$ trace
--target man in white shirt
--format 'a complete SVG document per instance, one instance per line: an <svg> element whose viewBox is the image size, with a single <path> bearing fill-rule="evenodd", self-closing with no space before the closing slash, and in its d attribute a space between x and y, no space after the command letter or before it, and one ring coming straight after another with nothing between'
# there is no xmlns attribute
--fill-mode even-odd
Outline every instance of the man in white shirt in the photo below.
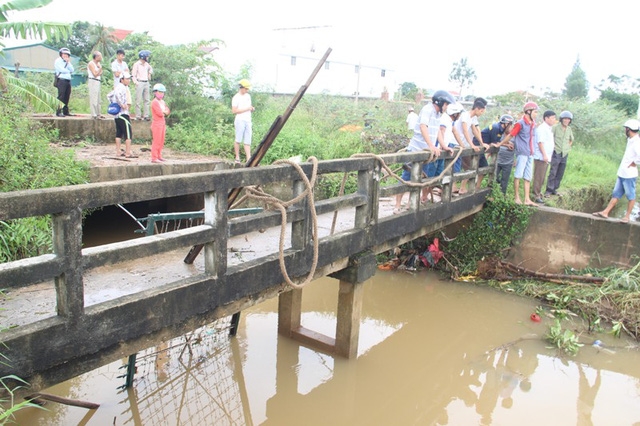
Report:
<svg viewBox="0 0 640 426"><path fill-rule="evenodd" d="M88 83L90 111L93 119L99 119L101 114L100 105L100 99L101 77L103 73L103 69L101 64L102 58L101 52L95 51L92 56L92 60L87 65Z"/></svg>
<svg viewBox="0 0 640 426"><path fill-rule="evenodd" d="M406 120L408 130L412 131L413 132L418 121L418 114L415 113L415 111L413 107L409 107L409 112L407 117Z"/></svg>
<svg viewBox="0 0 640 426"><path fill-rule="evenodd" d="M554 138L552 128L556 121L556 113L550 110L546 110L543 115L543 122L536 128L537 136L537 143L534 148L534 165L533 188L534 197L536 203L544 204L542 189L554 147Z"/></svg>
<svg viewBox="0 0 640 426"><path fill-rule="evenodd" d="M139 53L139 59L133 66L132 73L132 80L136 87L135 120L141 120L150 121L150 81L153 70L148 61L150 56L151 52L147 50L141 50Z"/></svg>
<svg viewBox="0 0 640 426"><path fill-rule="evenodd" d="M251 155L252 127L251 114L255 109L252 105L249 91L251 87L250 83L246 78L239 81L239 89L232 99L232 112L235 116L234 122L235 132L235 140L234 147L236 164L240 164L240 144L243 144L247 163Z"/></svg>
<svg viewBox="0 0 640 426"><path fill-rule="evenodd" d="M608 218L611 211L623 195L627 196L628 204L627 209L624 217L620 219L620 223L628 223L635 203L635 192L636 182L638 175L638 163L640 163L640 137L638 134L640 130L640 121L633 119L625 121L624 127L627 140L627 145L617 173L617 180L612 194L612 198L605 209L599 212L594 212L592 215L603 218Z"/></svg>
<svg viewBox="0 0 640 426"><path fill-rule="evenodd" d="M122 49L118 49L116 53L116 58L111 64L111 69L113 74L114 80L114 89L120 82L120 80L123 73L129 73L129 68L127 64L124 60L125 56L125 51Z"/></svg>

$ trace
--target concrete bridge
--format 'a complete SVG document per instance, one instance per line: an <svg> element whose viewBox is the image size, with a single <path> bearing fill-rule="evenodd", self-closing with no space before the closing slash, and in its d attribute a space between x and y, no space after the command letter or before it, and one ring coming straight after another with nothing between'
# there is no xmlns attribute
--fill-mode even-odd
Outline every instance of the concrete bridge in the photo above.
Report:
<svg viewBox="0 0 640 426"><path fill-rule="evenodd" d="M263 230L279 232L281 214L275 210L230 219L226 198L232 189L256 185L279 185L293 196L304 192L303 179L291 164L160 176L0 194L0 220L50 215L53 227L53 251L48 254L0 265L0 281L8 297L4 304L2 340L11 365L0 365L0 377L11 373L28 380L36 390L57 383L225 316L232 315L267 298L280 296L279 332L346 358L357 354L361 283L376 272L375 255L455 222L482 209L488 189L452 199L451 183L491 172L489 168L442 176L438 183L443 189L441 203L420 204L420 187L410 188L409 208L401 214L391 215L391 196L409 189L402 184L380 185L381 165L375 158L354 158L319 162L317 172L321 178L332 174L356 176L357 189L351 193L315 202L314 213L305 199L287 209L287 241L280 257L277 244L269 245L256 238L253 253L234 252L237 242ZM182 196L204 197L204 219L202 225L90 248L82 248L83 212L108 206ZM318 262L313 277L332 275L341 281L335 339L300 327L301 289L294 289L284 283L280 260L297 283L308 274L316 256ZM422 161L428 160L428 153L402 153L383 156L385 163L396 166L413 160L413 174L416 181ZM330 233L330 226L320 227L315 253L312 223L316 213L323 224L340 210L339 230ZM203 245L204 249L191 266L182 261L193 245ZM307 162L300 167L308 177L313 169ZM43 300L34 296L37 290L48 296ZM381 208L381 198L390 201ZM475 155L470 149L464 155Z"/></svg>

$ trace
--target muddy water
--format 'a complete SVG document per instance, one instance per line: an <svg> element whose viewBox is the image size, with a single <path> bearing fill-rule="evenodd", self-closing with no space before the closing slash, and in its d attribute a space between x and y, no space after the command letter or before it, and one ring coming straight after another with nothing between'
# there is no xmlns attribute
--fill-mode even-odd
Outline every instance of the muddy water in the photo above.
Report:
<svg viewBox="0 0 640 426"><path fill-rule="evenodd" d="M624 347L631 342L605 335L581 335L584 345L576 357L561 357L542 340L552 320L534 323L529 318L537 302L473 285L443 281L433 273L380 272L365 285L358 358L348 361L312 350L277 334L277 300L271 300L244 311L237 337L230 339L225 335L228 323L220 322L139 355L134 386L128 390L120 390L123 361L114 363L49 389L49 393L102 404L95 412L49 403L47 411L36 410L22 411L17 419L22 425L439 425L632 425L640 421L640 354L637 349ZM316 281L305 289L303 299L303 326L325 334L334 336L338 284L329 278ZM603 341L604 347L591 346L595 338Z"/></svg>

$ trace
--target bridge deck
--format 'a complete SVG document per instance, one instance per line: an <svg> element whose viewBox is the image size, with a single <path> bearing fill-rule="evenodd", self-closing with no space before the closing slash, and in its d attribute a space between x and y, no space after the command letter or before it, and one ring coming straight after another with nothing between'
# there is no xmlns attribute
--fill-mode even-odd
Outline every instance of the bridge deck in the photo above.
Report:
<svg viewBox="0 0 640 426"><path fill-rule="evenodd" d="M51 214L53 226L53 253L0 265L0 282L13 296L5 305L11 310L19 299L35 304L36 308L7 314L4 325L17 325L2 334L11 366L0 365L0 376L15 374L30 381L36 389L68 378L235 312L288 290L283 280L277 246L261 243L274 239L269 236L254 237L262 228L274 233L282 218L277 210L232 219L228 216L227 195L233 188L276 183L289 187L294 195L305 190L301 178L290 165L195 173L0 194L0 221ZM339 211L340 226L334 235L329 235L325 218L318 239L319 247L317 277L345 269L352 258L362 253L379 253L438 229L476 212L481 208L487 194L486 190L453 199L450 194L452 182L492 172L487 169L440 176L438 184L443 188L442 202L424 205L419 203L420 187L410 188L409 210L399 215L390 214L391 203L380 200L408 190L401 184L380 186L381 166L373 157L320 162L317 173L324 175L348 173L356 177L357 189L345 195L315 202L315 210L320 217ZM204 224L172 232L89 248L82 248L82 212L99 207L204 193ZM314 256L310 211L307 203L302 201L287 210L289 235L283 259L290 277L306 277ZM402 153L384 156L385 163L397 165L413 160L413 180L418 180L419 163L428 159L428 153ZM189 248L197 243L205 246L194 266L181 263ZM477 169L477 155L470 149L464 154L472 156ZM303 170L309 176L313 166L304 163ZM46 301L40 302L36 296L40 291ZM243 252L248 246L254 252Z"/></svg>

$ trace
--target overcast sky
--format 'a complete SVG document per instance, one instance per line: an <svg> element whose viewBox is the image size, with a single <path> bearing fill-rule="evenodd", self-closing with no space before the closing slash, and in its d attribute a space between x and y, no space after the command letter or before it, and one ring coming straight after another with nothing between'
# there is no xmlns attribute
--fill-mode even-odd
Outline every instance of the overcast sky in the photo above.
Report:
<svg viewBox="0 0 640 426"><path fill-rule="evenodd" d="M260 55L262 36L279 28L322 27L318 32L325 38L329 33L332 52L329 60L340 60L394 70L397 82L410 81L427 88L457 90L447 79L454 63L465 57L478 76L472 90L476 95L491 95L532 88L560 90L578 57L590 83L596 84L611 74L640 78L639 33L640 0L597 2L580 2L551 0L523 1L474 0L365 2L360 0L324 0L317 3L286 0L207 1L203 0L136 0L121 2L96 2L85 0L54 0L50 5L33 11L12 13L10 21L24 20L56 22L86 21L138 32L148 31L154 39L165 44L187 43L216 38L226 41L227 66L234 67ZM321 42L316 54L319 58L324 52Z"/></svg>

